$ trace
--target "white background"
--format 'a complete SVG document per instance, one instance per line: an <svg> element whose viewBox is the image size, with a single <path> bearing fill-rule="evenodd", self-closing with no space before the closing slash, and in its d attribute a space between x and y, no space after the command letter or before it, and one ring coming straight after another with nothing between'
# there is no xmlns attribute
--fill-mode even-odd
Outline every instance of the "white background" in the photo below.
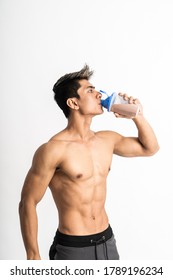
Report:
<svg viewBox="0 0 173 280"><path fill-rule="evenodd" d="M54 101L52 88L57 79L66 73L80 70L86 62L95 72L92 82L97 88L110 92L121 91L140 99L144 109L144 114L154 129L160 143L160 150L154 157L140 158L128 158L114 157L110 174L108 178L108 193L106 206L111 225L115 233L118 249L122 260L144 259L169 260L173 259L173 230L172 221L173 205L172 201L173 191L172 168L173 144L172 107L171 100L173 89L172 81L173 59L173 32L172 1L166 0L64 0L0 0L0 96L0 119L1 123L0 168L1 175L0 190L0 259L25 259L25 253L20 231L18 212L18 206L22 185L27 172L30 167L33 155L36 149L53 135L64 128L67 122L63 114ZM57 214L49 190L38 206L39 226L39 237L40 252L43 259L48 259L48 251L57 227ZM92 130L110 129L126 135L138 135L132 120L116 119L113 115L105 111L104 115L93 118Z"/></svg>

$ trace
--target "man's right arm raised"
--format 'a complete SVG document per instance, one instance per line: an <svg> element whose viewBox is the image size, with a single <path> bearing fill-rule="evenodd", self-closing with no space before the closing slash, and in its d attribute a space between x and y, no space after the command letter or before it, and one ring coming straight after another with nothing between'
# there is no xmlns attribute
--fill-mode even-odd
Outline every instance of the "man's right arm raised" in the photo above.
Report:
<svg viewBox="0 0 173 280"><path fill-rule="evenodd" d="M44 195L49 184L54 174L56 167L61 163L60 155L58 151L63 151L57 147L56 141L51 141L42 145L36 152L33 158L32 165L26 177L22 190L21 195L21 199L19 205L19 211L21 230L24 243L28 260L37 260L41 259L39 251L38 242L37 240L38 226L36 207Z"/></svg>

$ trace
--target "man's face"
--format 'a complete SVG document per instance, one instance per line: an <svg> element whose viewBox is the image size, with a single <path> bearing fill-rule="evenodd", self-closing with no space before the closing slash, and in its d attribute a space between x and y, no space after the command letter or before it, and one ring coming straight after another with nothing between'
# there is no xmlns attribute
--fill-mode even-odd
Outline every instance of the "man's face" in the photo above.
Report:
<svg viewBox="0 0 173 280"><path fill-rule="evenodd" d="M101 93L96 90L95 89L95 88L89 81L84 79L79 81L80 87L78 90L78 93L80 97L80 99L78 99L79 111L80 109L81 114L86 115L98 115L103 113L103 110L101 104Z"/></svg>

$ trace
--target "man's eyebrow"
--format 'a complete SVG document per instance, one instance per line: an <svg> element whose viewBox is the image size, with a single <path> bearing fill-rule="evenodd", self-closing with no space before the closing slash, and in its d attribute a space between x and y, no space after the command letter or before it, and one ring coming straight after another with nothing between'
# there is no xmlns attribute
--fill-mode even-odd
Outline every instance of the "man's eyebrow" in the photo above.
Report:
<svg viewBox="0 0 173 280"><path fill-rule="evenodd" d="M95 89L95 87L90 85L90 86L87 87L87 89L90 88Z"/></svg>

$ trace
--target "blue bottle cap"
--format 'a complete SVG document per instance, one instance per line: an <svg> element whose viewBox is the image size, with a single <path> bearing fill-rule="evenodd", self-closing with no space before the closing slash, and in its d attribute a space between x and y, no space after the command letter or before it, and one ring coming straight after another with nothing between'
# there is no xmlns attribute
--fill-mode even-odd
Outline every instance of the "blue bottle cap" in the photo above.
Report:
<svg viewBox="0 0 173 280"><path fill-rule="evenodd" d="M116 93L112 93L112 95L108 96L109 95L105 92L101 90L100 89L100 93L106 94L108 97L105 99L101 99L101 105L109 111L110 111L111 107L114 102L116 98Z"/></svg>

